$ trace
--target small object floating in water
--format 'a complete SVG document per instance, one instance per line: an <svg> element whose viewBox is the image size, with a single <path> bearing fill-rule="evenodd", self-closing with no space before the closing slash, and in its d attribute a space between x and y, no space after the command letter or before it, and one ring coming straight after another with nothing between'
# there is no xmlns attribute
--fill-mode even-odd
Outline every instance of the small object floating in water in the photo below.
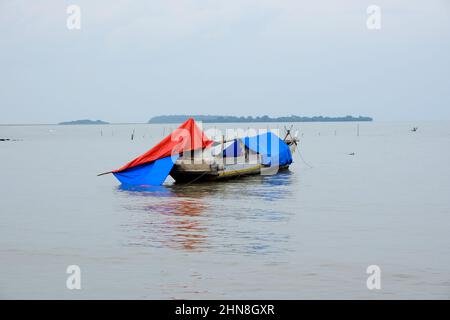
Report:
<svg viewBox="0 0 450 320"><path fill-rule="evenodd" d="M355 155L355 152L353 152L351 153L347 154L353 156Z"/></svg>
<svg viewBox="0 0 450 320"><path fill-rule="evenodd" d="M414 132L418 131L418 127L414 127L410 130L413 132Z"/></svg>
<svg viewBox="0 0 450 320"><path fill-rule="evenodd" d="M0 142L11 142L15 141L13 142L19 141L23 141L23 139L18 139L4 138L0 138Z"/></svg>
<svg viewBox="0 0 450 320"><path fill-rule="evenodd" d="M150 150L118 169L97 175L99 176L111 173L124 185L162 185L169 174L177 183L182 182L188 183L217 180L255 174L268 173L276 168L275 174L279 170L288 169L292 161L292 154L296 149L298 141L297 137L291 135L291 129L286 130L286 135L283 140L271 132L249 137L235 138L227 140L223 137L218 141L210 140L198 127L193 118L190 118Z"/></svg>

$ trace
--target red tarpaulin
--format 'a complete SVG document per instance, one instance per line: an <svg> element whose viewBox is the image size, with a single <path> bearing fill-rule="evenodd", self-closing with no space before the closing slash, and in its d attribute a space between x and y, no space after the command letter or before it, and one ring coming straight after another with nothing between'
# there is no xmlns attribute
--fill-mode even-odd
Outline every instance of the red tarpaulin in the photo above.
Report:
<svg viewBox="0 0 450 320"><path fill-rule="evenodd" d="M112 172L116 173L147 163L176 154L180 154L187 151L201 149L205 148L211 145L213 141L208 139L206 135L198 128L193 118L189 118L187 121L151 149L122 167Z"/></svg>

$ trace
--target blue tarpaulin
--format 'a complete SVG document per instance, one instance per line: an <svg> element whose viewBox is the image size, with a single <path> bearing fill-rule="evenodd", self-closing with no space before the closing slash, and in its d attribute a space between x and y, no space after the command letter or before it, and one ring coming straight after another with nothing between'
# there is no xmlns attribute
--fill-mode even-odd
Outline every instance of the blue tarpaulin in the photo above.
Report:
<svg viewBox="0 0 450 320"><path fill-rule="evenodd" d="M165 180L169 174L179 156L180 155L175 155L156 160L152 162L141 165L119 172L113 173L116 178L123 184L128 185L161 185Z"/></svg>
<svg viewBox="0 0 450 320"><path fill-rule="evenodd" d="M236 139L235 139L233 143L223 150L223 157L237 157L242 155L242 150L241 146Z"/></svg>
<svg viewBox="0 0 450 320"><path fill-rule="evenodd" d="M292 157L291 152L288 145L282 140L278 136L271 132L268 132L257 136L247 137L244 138L244 143L249 149L262 155L262 164L269 166L282 166L287 165L292 163Z"/></svg>

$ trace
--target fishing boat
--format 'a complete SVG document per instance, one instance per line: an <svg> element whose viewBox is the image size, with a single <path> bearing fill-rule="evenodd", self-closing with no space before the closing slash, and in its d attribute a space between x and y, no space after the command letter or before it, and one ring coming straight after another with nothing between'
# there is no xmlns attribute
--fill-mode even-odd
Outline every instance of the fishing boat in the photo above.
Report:
<svg viewBox="0 0 450 320"><path fill-rule="evenodd" d="M298 143L297 136L291 134L291 129L287 129L283 139L274 133L269 131L251 136L235 137L231 139L222 138L218 140L211 140L199 129L194 119L190 118L150 150L116 170L103 173L98 175L112 173L124 185L162 185L169 174L178 183L192 183L228 179L257 174L272 175L289 168L292 161L292 155L296 150Z"/></svg>
<svg viewBox="0 0 450 320"><path fill-rule="evenodd" d="M194 153L183 154L175 163L170 172L170 176L177 182L187 183L185 182L208 181L232 178L257 174L273 174L273 171L287 170L292 162L291 156L295 151L297 146L297 142L296 138L286 138L282 140L286 145L289 151L285 155L289 160L283 162L275 169L273 164L265 161L265 154L248 147L245 143L245 139L236 139L226 142L216 141L211 148L211 152L202 151L201 156ZM197 156L201 160L196 160Z"/></svg>

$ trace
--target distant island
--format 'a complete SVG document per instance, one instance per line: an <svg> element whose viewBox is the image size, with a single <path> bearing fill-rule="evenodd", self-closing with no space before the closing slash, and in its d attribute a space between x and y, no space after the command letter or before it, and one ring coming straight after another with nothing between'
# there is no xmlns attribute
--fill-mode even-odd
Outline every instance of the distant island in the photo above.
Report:
<svg viewBox="0 0 450 320"><path fill-rule="evenodd" d="M91 120L86 119L82 120L79 120L63 122L58 123L58 125L101 125L108 124L110 123L100 120Z"/></svg>
<svg viewBox="0 0 450 320"><path fill-rule="evenodd" d="M270 122L338 122L373 121L372 117L362 116L355 117L350 115L339 117L317 116L310 117L291 115L292 116L278 117L270 117L266 115L254 117L250 116L245 117L229 116L199 115L164 115L151 118L148 123L158 124L179 123L183 122L191 117L197 121L201 121L205 123L227 123Z"/></svg>

